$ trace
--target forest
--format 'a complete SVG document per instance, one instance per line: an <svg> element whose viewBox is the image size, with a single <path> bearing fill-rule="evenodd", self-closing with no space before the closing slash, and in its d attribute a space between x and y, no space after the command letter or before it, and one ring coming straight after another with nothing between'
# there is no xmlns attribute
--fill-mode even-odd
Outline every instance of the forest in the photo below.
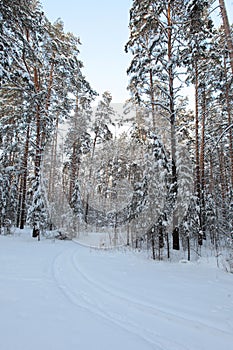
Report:
<svg viewBox="0 0 233 350"><path fill-rule="evenodd" d="M64 31L64 24L59 18L54 24L48 20L40 2L36 0L1 0L0 5L0 228L0 234L10 234L13 228L31 227L33 237L40 239L55 230L59 237L71 239L86 236L91 232L108 234L110 245L117 246L122 245L150 251L152 259L170 259L171 250L184 250L189 261L194 250L201 254L201 248L206 245L218 255L225 252L229 266L233 272L233 139L232 130L233 92L233 53L232 26L229 22L224 0L132 0L129 16L129 37L123 48L132 59L127 71L130 99L124 102L124 112L120 114L113 108L111 92L107 91L101 97L96 108L92 106L98 94L83 75L83 64L80 59L80 39L72 33ZM216 27L213 14L220 17L220 25ZM194 108L189 107L192 100ZM187 91L192 91L187 98Z"/></svg>

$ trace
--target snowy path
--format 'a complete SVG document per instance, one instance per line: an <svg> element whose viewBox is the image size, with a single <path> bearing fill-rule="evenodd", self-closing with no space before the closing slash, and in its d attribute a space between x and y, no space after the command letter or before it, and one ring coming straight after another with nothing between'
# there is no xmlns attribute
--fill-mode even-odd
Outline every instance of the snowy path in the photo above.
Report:
<svg viewBox="0 0 233 350"><path fill-rule="evenodd" d="M163 348L150 346L155 344L144 335L145 331L144 328L140 329L136 323L129 318L130 317L124 314L127 308L127 314L130 312L134 313L132 306L127 302L128 305L124 305L124 301L117 294L109 293L103 288L96 285L96 283L90 281L82 272L78 267L76 261L78 252L81 249L76 247L73 252L69 249L59 256L55 261L53 266L54 270L54 277L58 286L64 295L73 305L83 309L89 313L98 316L103 320L108 322L115 330L116 334L121 329L129 334L131 334L136 338L137 342L140 341L140 346L135 344L136 348L141 349L143 348L148 349L161 349ZM63 268L64 264L66 268Z"/></svg>
<svg viewBox="0 0 233 350"><path fill-rule="evenodd" d="M72 350L76 349L91 350L129 350L208 350L231 349L233 342L233 276L225 273L210 264L182 264L156 263L136 254L110 251L94 251L70 242L54 242L48 241L36 242L29 238L0 236L0 264L1 268L0 281L0 349L9 350L52 350Z"/></svg>

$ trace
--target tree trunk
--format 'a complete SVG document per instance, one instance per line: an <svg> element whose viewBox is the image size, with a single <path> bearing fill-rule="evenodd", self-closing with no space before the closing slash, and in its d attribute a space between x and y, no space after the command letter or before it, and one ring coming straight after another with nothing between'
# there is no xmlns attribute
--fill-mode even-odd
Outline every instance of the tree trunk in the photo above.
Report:
<svg viewBox="0 0 233 350"><path fill-rule="evenodd" d="M176 141L175 118L175 112L174 79L173 63L172 62L173 58L172 53L172 25L171 14L172 10L171 5L171 1L168 1L167 19L168 49L168 62L169 92L169 99L170 121L170 125L171 143L172 177L172 186L173 196L176 197L177 195L177 178L176 157ZM177 223L177 218L173 210L173 231ZM179 239L179 231L178 233L178 241Z"/></svg>
<svg viewBox="0 0 233 350"><path fill-rule="evenodd" d="M48 194L48 199L49 201L53 201L54 192L55 184L55 173L57 170L56 165L57 167L57 151L58 133L58 117L57 115L56 122L56 128L53 137L51 148L51 155L50 166L49 175Z"/></svg>
<svg viewBox="0 0 233 350"><path fill-rule="evenodd" d="M166 236L167 250L167 258L170 259L170 248L169 237L168 232L166 232Z"/></svg>
<svg viewBox="0 0 233 350"><path fill-rule="evenodd" d="M232 113L230 97L229 93L230 91L231 81L228 81L227 72L226 57L224 57L224 64L225 84L225 94L227 110L228 119L229 133L229 143L230 163L230 180L232 188L233 188L233 145L232 126L231 128L232 122Z"/></svg>
<svg viewBox="0 0 233 350"><path fill-rule="evenodd" d="M73 143L72 153L71 166L71 170L70 189L70 200L71 200L75 185L76 178L77 172L77 168L78 156L77 151L78 153L77 142L76 134L77 132L77 119L79 111L79 98L77 94L76 98L76 102L74 120L74 129L75 133Z"/></svg>
<svg viewBox="0 0 233 350"><path fill-rule="evenodd" d="M205 133L206 113L206 93L205 88L204 86L202 93L202 124L201 134L200 155L200 207L201 205L200 221L202 234L202 238L206 240L205 225Z"/></svg>
<svg viewBox="0 0 233 350"><path fill-rule="evenodd" d="M223 146L221 145L220 149L218 151L219 158L220 182L221 189L222 205L222 209L223 223L226 218L226 207L227 189L227 182L226 178L225 173L226 164L225 159Z"/></svg>
<svg viewBox="0 0 233 350"><path fill-rule="evenodd" d="M36 117L35 115L36 123L36 146L35 165L34 172L36 178L39 177L40 166L41 160L41 118L40 107L37 103L36 110ZM38 71L36 67L34 67L34 84L36 92L37 93L39 93L40 89L39 79L38 75Z"/></svg>
<svg viewBox="0 0 233 350"><path fill-rule="evenodd" d="M21 213L22 197L23 181L23 174L22 174L19 179L19 193L17 207L17 214L16 223L16 227L19 227L20 225L20 217Z"/></svg>
<svg viewBox="0 0 233 350"><path fill-rule="evenodd" d="M151 68L150 70L150 92L152 113L152 121L153 131L155 132L155 104L154 89L153 74Z"/></svg>
<svg viewBox="0 0 233 350"><path fill-rule="evenodd" d="M232 73L233 75L233 43L231 35L231 31L229 22L225 5L225 1L223 0L219 0L220 9L221 13L222 20L225 34L228 48L230 60L231 67Z"/></svg>
<svg viewBox="0 0 233 350"><path fill-rule="evenodd" d="M172 60L172 32L171 11L171 7L170 2L169 0L168 13L168 59L169 67L168 71L169 79L169 104L170 114L171 136L171 144L172 166L172 181L174 185L177 182L176 167L176 145L175 124L175 114L174 93L174 76Z"/></svg>
<svg viewBox="0 0 233 350"><path fill-rule="evenodd" d="M48 88L46 102L45 107L46 111L48 111L50 104L51 95L53 83L54 68L55 64L54 61L55 57L55 53L53 53L52 57L52 61L50 69L49 77Z"/></svg>
<svg viewBox="0 0 233 350"><path fill-rule="evenodd" d="M77 143L75 139L73 142L72 148L71 165L70 183L69 190L69 196L68 201L71 202L71 200L74 190L76 177L77 169Z"/></svg>
<svg viewBox="0 0 233 350"><path fill-rule="evenodd" d="M198 90L199 82L199 78L198 63L196 58L195 61L195 156L196 168L196 172L195 187L198 198L200 199L200 191L201 193L200 186L200 165L199 158L200 160L199 151L199 103L199 88Z"/></svg>
<svg viewBox="0 0 233 350"><path fill-rule="evenodd" d="M53 53L52 57L52 61L49 73L48 85L47 92L46 100L45 105L45 111L48 116L48 112L51 100L51 96L53 84L54 69L55 65L54 58L55 60L55 53ZM41 128L40 144L41 152L45 149L44 148L46 140L46 122L44 118ZM38 78L37 79L36 86L38 92L40 89L40 84ZM42 153L41 156L42 158Z"/></svg>
<svg viewBox="0 0 233 350"><path fill-rule="evenodd" d="M22 185L22 198L21 202L20 219L20 229L23 229L25 224L26 216L26 201L27 183L28 163L29 142L30 134L30 123L28 123L26 136L25 147L23 158L23 166Z"/></svg>
<svg viewBox="0 0 233 350"><path fill-rule="evenodd" d="M190 261L190 239L188 234L187 237L187 243L188 257L188 261Z"/></svg>
<svg viewBox="0 0 233 350"><path fill-rule="evenodd" d="M155 249L155 232L152 232L151 235L151 241L152 255L153 260L157 259L156 258Z"/></svg>
<svg viewBox="0 0 233 350"><path fill-rule="evenodd" d="M201 205L201 191L200 170L200 163L199 142L199 78L198 61L196 57L195 59L194 65L195 73L195 155L196 167L195 172L196 170L195 183L195 188L197 196L199 201L199 205ZM202 233L201 231L198 235L198 244L202 246ZM201 219L201 210L200 213L200 223L202 222Z"/></svg>
<svg viewBox="0 0 233 350"><path fill-rule="evenodd" d="M98 136L99 130L99 128L97 128L97 130L95 132L95 136L94 138L92 151L91 162L89 174L89 182L90 182L92 175L92 170L93 161L95 153L96 144ZM86 202L85 209L84 220L87 224L88 223L88 219L89 203L89 198L90 196L89 191L86 196Z"/></svg>
<svg viewBox="0 0 233 350"><path fill-rule="evenodd" d="M178 250L180 249L179 240L179 229L180 228L176 227L175 228L173 231L173 248L174 250Z"/></svg>

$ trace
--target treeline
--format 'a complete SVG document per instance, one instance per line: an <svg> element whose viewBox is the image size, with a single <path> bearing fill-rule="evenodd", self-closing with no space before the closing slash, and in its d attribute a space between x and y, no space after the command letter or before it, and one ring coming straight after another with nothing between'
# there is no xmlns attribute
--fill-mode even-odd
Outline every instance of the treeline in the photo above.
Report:
<svg viewBox="0 0 233 350"><path fill-rule="evenodd" d="M82 73L82 63L79 59L79 40L71 33L65 33L61 20L51 24L43 13L40 3L36 1L12 1L2 0L1 5L1 40L0 61L1 65L0 166L0 227L7 231L12 226L23 228L27 222L33 229L33 236L37 235L46 228L63 225L65 209L67 219L72 225L72 235L76 235L81 223L85 226L91 224L97 227L109 226L113 229L115 242L121 229L127 233L127 244L152 248L152 258L161 257L165 251L170 257L170 249L186 248L190 259L190 246L200 247L206 239L218 250L220 246L231 247L233 238L233 195L232 82L233 67L232 52L232 36L223 1L191 0L133 1L130 11L130 37L124 49L132 55L132 61L128 69L130 98L125 105L125 111L136 111L134 120L117 120L111 105L111 93L104 93L93 116L91 104L96 95ZM193 112L188 109L185 87L192 86ZM62 146L59 140L59 127L65 120L68 130ZM117 123L127 125L131 132L119 135L115 132ZM216 27L212 19L213 14L222 15L223 25Z"/></svg>
<svg viewBox="0 0 233 350"><path fill-rule="evenodd" d="M144 108L149 112L151 120L151 128L158 134L164 134L158 120L164 119L162 126L167 128L165 142L169 152L170 172L170 185L174 200L169 207L171 212L166 216L166 209L161 215L166 217L166 221L170 215L173 236L173 248L179 248L180 237L184 247L190 246L190 238L200 246L207 237L215 245L232 245L233 203L232 193L233 175L232 105L233 44L231 32L224 2L195 0L189 1L176 0L172 1L138 1L134 0L130 12L130 36L125 49L134 56L127 71L130 78L129 89L131 93L133 103ZM179 214L180 197L179 180L185 181L184 177L179 175L184 162L179 154L181 145L185 143L194 169L192 178L193 186L193 192L189 199L189 204L183 216ZM185 86L193 86L194 113L193 118L185 111L185 101L180 98L185 92ZM222 25L217 29L212 19L213 14L222 18ZM157 229L157 238L161 232Z"/></svg>
<svg viewBox="0 0 233 350"><path fill-rule="evenodd" d="M43 197L41 193L41 168L46 144L48 143L56 129L58 123L66 119L74 108L76 95L82 96L86 103L90 103L96 94L91 88L82 73L83 63L78 59L80 40L71 33L65 33L62 21L58 20L52 25L46 17L39 1L18 0L14 1L2 0L0 6L0 81L1 85L0 136L1 161L0 166L0 228L15 225L23 229L27 220L33 228L33 234L37 236L45 221L46 211Z"/></svg>

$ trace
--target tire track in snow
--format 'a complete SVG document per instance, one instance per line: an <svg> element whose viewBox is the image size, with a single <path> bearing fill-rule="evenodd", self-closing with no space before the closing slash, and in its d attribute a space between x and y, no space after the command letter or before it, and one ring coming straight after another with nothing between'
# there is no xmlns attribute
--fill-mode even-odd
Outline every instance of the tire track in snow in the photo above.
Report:
<svg viewBox="0 0 233 350"><path fill-rule="evenodd" d="M53 262L53 277L57 286L66 299L75 306L83 309L88 312L96 315L112 323L116 326L128 332L144 341L148 349L150 348L154 350L165 350L165 348L156 342L152 342L143 335L139 333L137 328L135 329L136 325L128 322L128 320L124 319L122 315L110 313L105 309L95 300L93 300L93 295L100 293L95 286L86 281L76 268L73 262L73 257L76 253L77 249L67 249L56 257ZM69 276L65 275L69 270ZM85 290L78 289L76 288L85 288ZM102 291L100 296L103 298Z"/></svg>

